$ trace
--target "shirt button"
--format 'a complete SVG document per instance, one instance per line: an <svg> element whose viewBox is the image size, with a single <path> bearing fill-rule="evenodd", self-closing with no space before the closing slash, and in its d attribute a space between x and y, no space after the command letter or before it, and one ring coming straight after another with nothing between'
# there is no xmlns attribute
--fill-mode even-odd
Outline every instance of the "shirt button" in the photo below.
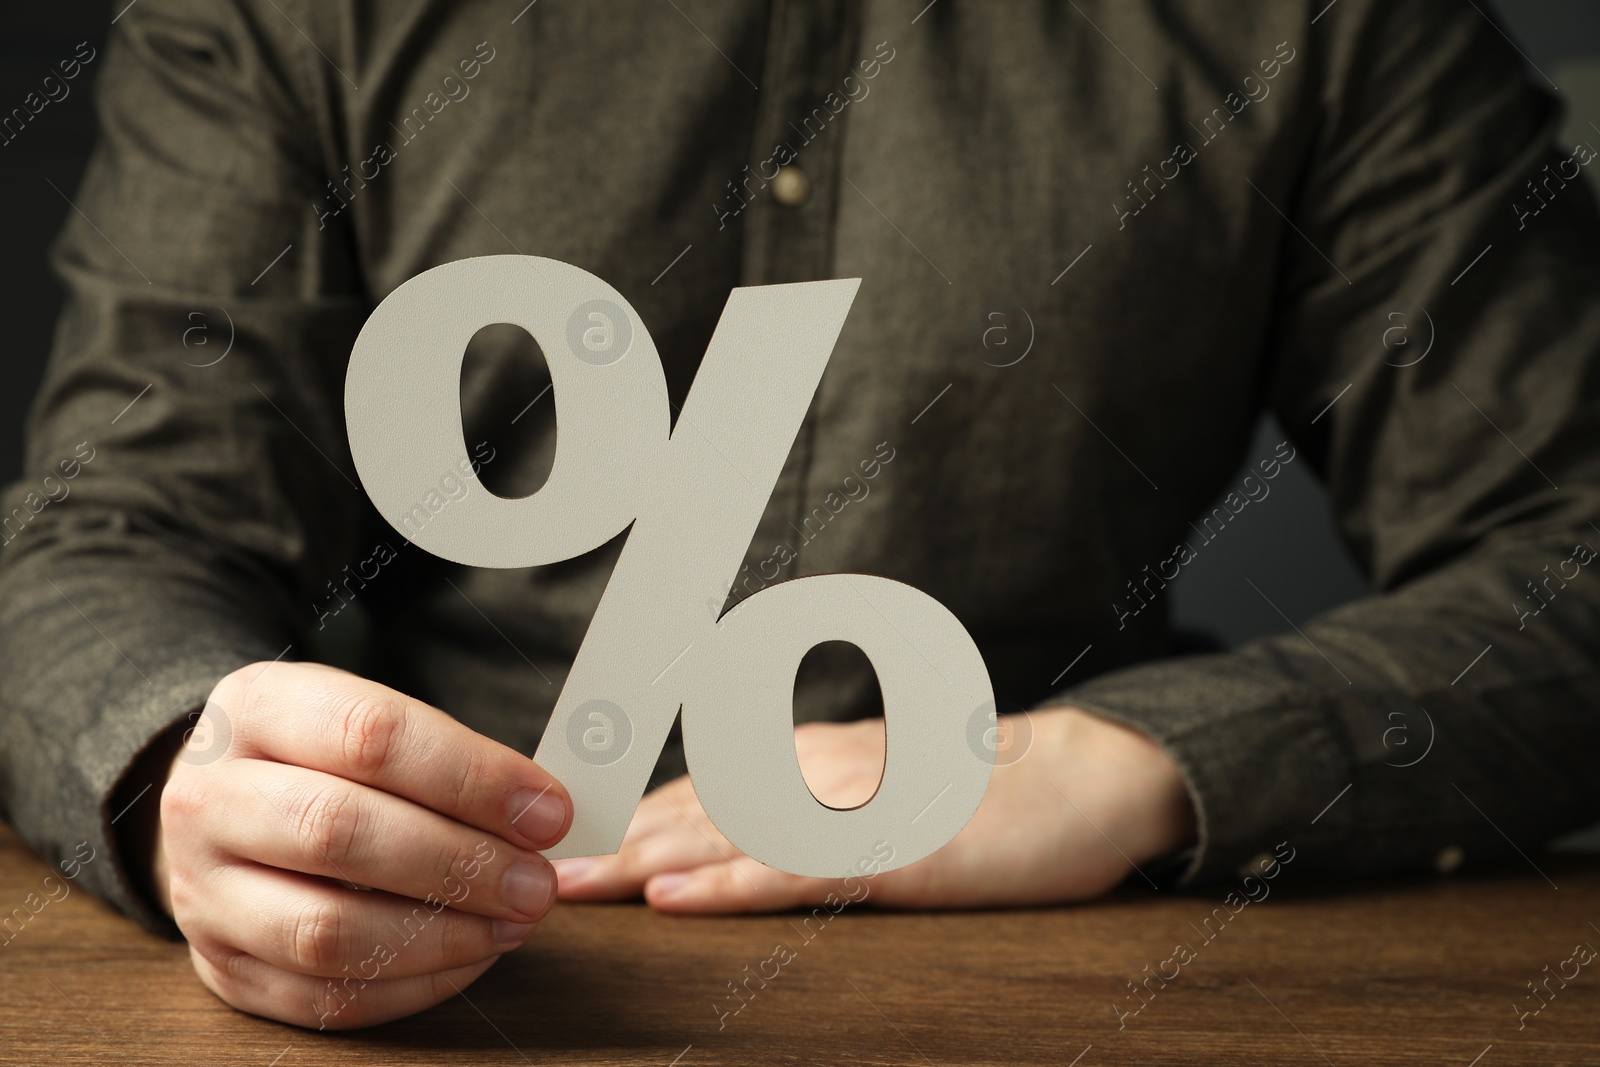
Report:
<svg viewBox="0 0 1600 1067"><path fill-rule="evenodd" d="M1439 851L1434 860L1434 866L1439 874L1449 874L1459 868L1464 859L1464 852L1462 848L1452 845Z"/></svg>
<svg viewBox="0 0 1600 1067"><path fill-rule="evenodd" d="M808 176L797 166L782 166L770 182L773 199L782 206L796 207L804 203L809 196L810 184Z"/></svg>

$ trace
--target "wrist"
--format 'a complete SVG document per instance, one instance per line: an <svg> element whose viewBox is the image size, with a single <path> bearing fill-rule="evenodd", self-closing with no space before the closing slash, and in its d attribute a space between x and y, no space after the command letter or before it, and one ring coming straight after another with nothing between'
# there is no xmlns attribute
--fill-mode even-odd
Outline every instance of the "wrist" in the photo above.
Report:
<svg viewBox="0 0 1600 1067"><path fill-rule="evenodd" d="M113 805L122 815L114 829L115 843L131 882L147 904L159 914L171 919L172 910L168 889L167 866L163 843L160 814L162 792L183 749L184 739L192 720L187 718L159 735L135 758L114 793Z"/></svg>
<svg viewBox="0 0 1600 1067"><path fill-rule="evenodd" d="M1140 731L1080 709L1067 707L1032 712L1038 730L1050 732L1086 796L1104 798L1097 821L1133 863L1141 865L1167 856L1195 843L1198 833L1197 816L1188 785L1175 762L1158 743Z"/></svg>

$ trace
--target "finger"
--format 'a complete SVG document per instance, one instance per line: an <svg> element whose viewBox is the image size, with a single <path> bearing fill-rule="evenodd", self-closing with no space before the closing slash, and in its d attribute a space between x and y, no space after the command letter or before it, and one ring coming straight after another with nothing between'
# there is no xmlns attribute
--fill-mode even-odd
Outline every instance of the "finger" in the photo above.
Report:
<svg viewBox="0 0 1600 1067"><path fill-rule="evenodd" d="M341 1030L369 1026L411 1015L456 996L485 972L499 957L491 957L466 966L409 978L368 980L345 977L335 980L290 973L243 953L203 954L191 946L191 958L202 983L226 1003L242 1011L307 1028Z"/></svg>
<svg viewBox="0 0 1600 1067"><path fill-rule="evenodd" d="M700 825L710 826L710 820L705 814L689 777L684 775L670 781L645 795L636 810L626 835L625 842L641 840L657 831L681 829L685 820Z"/></svg>
<svg viewBox="0 0 1600 1067"><path fill-rule="evenodd" d="M520 946L534 927L454 911L442 900L426 903L379 892L358 891L321 879L265 866L222 866L209 873L209 906L184 916L183 931L191 941L215 950L234 949L289 972L326 977L407 978L470 965Z"/></svg>
<svg viewBox="0 0 1600 1067"><path fill-rule="evenodd" d="M807 877L774 870L745 855L729 861L710 863L687 870L655 875L646 882L644 893L646 901L659 911L687 914L725 914L781 911L803 906L821 906L829 916L854 901L865 899L868 891L865 882Z"/></svg>
<svg viewBox="0 0 1600 1067"><path fill-rule="evenodd" d="M636 845L623 847L616 855L555 860L558 879L558 896L562 899L578 901L638 899L647 880L658 874L685 870L710 863L722 862L740 856L736 848L724 842L719 846L685 825L676 832L662 832Z"/></svg>
<svg viewBox="0 0 1600 1067"><path fill-rule="evenodd" d="M319 770L401 796L454 819L533 848L549 848L565 834L571 819L571 799L561 784L525 756L469 729L442 711L389 688L340 670L299 664L280 664L267 671L237 671L217 687L214 697L232 716L239 753Z"/></svg>
<svg viewBox="0 0 1600 1067"><path fill-rule="evenodd" d="M418 900L443 899L456 911L526 922L541 920L555 899L555 874L546 858L388 793L313 770L256 760L241 760L231 765L222 801L205 805L192 816L201 835L225 856L357 884Z"/></svg>
<svg viewBox="0 0 1600 1067"><path fill-rule="evenodd" d="M730 860L742 855L712 824L689 788L677 788L680 782L686 787L688 779L681 779L647 796L616 855L578 858L556 861L561 898L585 901L635 899L641 895L646 881L654 875Z"/></svg>

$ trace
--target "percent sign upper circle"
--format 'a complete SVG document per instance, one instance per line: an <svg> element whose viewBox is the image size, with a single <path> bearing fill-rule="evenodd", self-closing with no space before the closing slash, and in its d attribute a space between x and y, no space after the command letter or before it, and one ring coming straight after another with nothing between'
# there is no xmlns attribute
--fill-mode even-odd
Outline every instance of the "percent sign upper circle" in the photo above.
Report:
<svg viewBox="0 0 1600 1067"><path fill-rule="evenodd" d="M584 554L628 528L662 461L669 432L666 379L654 343L626 299L599 278L567 263L521 256L490 256L448 263L406 281L387 298L400 311L372 316L362 330L346 379L346 419L356 471L381 515L408 515L445 474L458 474L465 450L460 403L442 403L440 398L457 396L467 342L485 324L510 322L545 343L556 408L557 444L551 473L541 491L520 499L499 498L476 485L468 491L483 496L471 508L451 504L404 530L414 543L436 556L470 566L511 568L553 564ZM603 353L584 346L581 329L601 329L587 317L591 312L609 317L610 347ZM547 345L554 338L570 338L578 334L569 359ZM507 276L526 279L513 301L506 298Z"/></svg>

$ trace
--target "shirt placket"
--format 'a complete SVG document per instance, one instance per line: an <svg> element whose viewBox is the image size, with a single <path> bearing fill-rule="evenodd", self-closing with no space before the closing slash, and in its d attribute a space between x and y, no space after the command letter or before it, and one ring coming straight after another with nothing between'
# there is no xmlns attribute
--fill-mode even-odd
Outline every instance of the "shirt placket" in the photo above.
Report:
<svg viewBox="0 0 1600 1067"><path fill-rule="evenodd" d="M837 0L773 0L750 161L733 180L729 204L742 204L742 285L764 285L825 279L833 277L834 238L848 108L834 114L825 103L830 93L840 98L860 40L860 7ZM751 559L765 558L779 542L802 549L792 523L806 511L807 482L815 435L822 431L813 404L779 479L755 538ZM746 569L732 592L736 601L754 590ZM801 573L798 561L785 569L787 578Z"/></svg>

